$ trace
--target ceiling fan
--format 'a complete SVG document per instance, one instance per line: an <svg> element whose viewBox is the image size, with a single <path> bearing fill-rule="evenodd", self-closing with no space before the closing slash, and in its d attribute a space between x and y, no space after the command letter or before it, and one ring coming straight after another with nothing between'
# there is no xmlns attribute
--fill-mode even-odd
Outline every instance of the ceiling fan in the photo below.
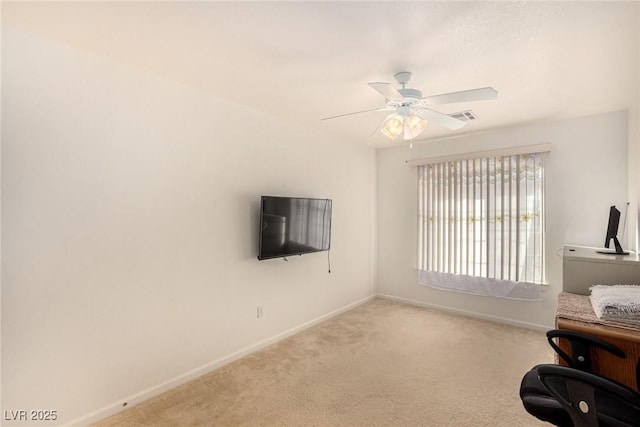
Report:
<svg viewBox="0 0 640 427"><path fill-rule="evenodd" d="M400 136L405 140L411 140L425 130L429 122L435 122L446 128L454 130L464 126L466 122L429 108L434 105L495 99L498 93L495 89L488 87L455 92L425 97L422 96L422 92L416 89L405 88L412 75L412 72L405 71L395 74L395 79L403 88L397 89L389 83L373 82L367 84L385 97L386 101L384 107L323 118L322 120L327 120L357 114L375 111L395 111L388 115L374 133L380 131L389 138L394 139Z"/></svg>

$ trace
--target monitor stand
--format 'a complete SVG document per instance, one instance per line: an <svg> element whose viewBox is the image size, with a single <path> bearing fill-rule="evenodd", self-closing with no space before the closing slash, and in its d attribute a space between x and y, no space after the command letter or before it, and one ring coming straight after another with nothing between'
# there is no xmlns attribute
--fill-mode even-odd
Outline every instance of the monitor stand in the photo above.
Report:
<svg viewBox="0 0 640 427"><path fill-rule="evenodd" d="M630 253L631 252L624 251L621 246L616 236L612 239L614 240L615 250L611 250L607 251L603 250L601 251L596 251L597 253L611 255L629 255Z"/></svg>
<svg viewBox="0 0 640 427"><path fill-rule="evenodd" d="M612 251L606 251L602 250L604 251L596 251L597 253L611 255L629 255L630 253L631 252L625 251L619 252L611 250Z"/></svg>

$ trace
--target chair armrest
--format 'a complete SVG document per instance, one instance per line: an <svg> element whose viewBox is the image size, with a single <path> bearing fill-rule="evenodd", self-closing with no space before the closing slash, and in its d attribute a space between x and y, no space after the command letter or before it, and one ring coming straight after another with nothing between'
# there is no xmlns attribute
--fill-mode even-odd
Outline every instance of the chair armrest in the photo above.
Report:
<svg viewBox="0 0 640 427"><path fill-rule="evenodd" d="M572 331L555 329L557 330L551 330L546 333L549 344L569 366L587 372L591 372L591 357L590 348L596 347L606 351L620 358L626 358L626 354L618 347L605 341L595 337ZM562 350L553 340L555 338L568 339L571 350L571 356Z"/></svg>

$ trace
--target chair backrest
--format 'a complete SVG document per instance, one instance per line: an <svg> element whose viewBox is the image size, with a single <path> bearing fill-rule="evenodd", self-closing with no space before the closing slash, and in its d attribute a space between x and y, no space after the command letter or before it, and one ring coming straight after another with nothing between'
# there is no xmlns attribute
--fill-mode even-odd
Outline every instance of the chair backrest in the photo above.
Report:
<svg viewBox="0 0 640 427"><path fill-rule="evenodd" d="M556 365L540 365L536 369L541 382L545 387L570 416L575 427L595 427L599 426L636 427L640 426L640 394L629 388L612 380L572 368Z"/></svg>

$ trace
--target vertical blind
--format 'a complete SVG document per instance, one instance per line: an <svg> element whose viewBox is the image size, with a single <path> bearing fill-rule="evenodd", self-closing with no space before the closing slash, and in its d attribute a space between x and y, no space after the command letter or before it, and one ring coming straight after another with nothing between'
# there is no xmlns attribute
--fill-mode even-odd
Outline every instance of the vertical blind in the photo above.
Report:
<svg viewBox="0 0 640 427"><path fill-rule="evenodd" d="M543 156L539 153L451 161L422 165L418 167L419 189L419 226L418 267L423 271L535 284L544 283L544 177Z"/></svg>

